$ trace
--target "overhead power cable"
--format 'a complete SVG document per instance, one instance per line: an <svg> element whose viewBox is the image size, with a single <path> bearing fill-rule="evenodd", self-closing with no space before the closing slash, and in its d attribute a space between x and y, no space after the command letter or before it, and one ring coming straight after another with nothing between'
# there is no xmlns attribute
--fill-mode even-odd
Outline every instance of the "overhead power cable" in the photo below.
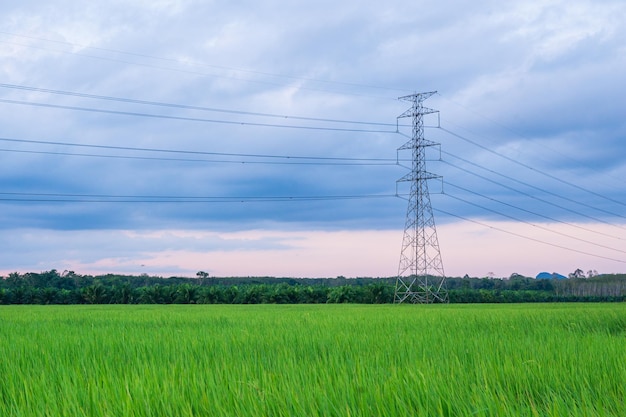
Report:
<svg viewBox="0 0 626 417"><path fill-rule="evenodd" d="M33 154L53 155L79 157L89 157L113 159L145 160L152 161L191 162L249 165L306 165L329 166L396 166L398 163L390 162L333 162L279 161L239 160L200 159L184 158L173 158L159 157L137 156L113 155L80 153L45 151L6 149L0 148L0 152L7 152Z"/></svg>
<svg viewBox="0 0 626 417"><path fill-rule="evenodd" d="M575 240L614 251L626 254L626 251L594 242L548 228L544 226L522 220L512 216L504 214L498 211L494 210L446 193L446 195L463 202L513 220L544 230ZM571 227L577 227L577 225L562 221L540 214L516 206L476 192L474 192L466 188L450 183L446 181L445 183L450 186L491 201L534 215L547 219L554 222L564 224ZM581 228L585 231L590 229Z"/></svg>
<svg viewBox="0 0 626 417"><path fill-rule="evenodd" d="M268 113L237 110L199 106L195 106L171 103L125 98L76 92L47 89L34 87L0 83L0 87L4 88L43 93L76 97L110 101L137 104L199 111L210 112L216 112L230 114L263 117L284 119L336 123L378 126L396 127L397 123L390 123L359 121L309 117L284 115Z"/></svg>
<svg viewBox="0 0 626 417"><path fill-rule="evenodd" d="M314 126L308 126L247 122L226 120L197 118L189 117L165 115L143 113L102 109L88 108L90 107L57 105L53 104L4 99L0 99L1 103L39 107L50 108L97 113L150 118L209 123L248 126L296 129L349 132L372 133L395 133L394 131L386 130L378 130Z"/></svg>
<svg viewBox="0 0 626 417"><path fill-rule="evenodd" d="M125 64L171 72L176 72L200 76L235 80L249 83L269 85L284 87L290 85L285 82L280 82L256 79L252 79L220 74L210 73L180 68L169 67L109 57L94 55L71 51L56 49L3 40L0 43L15 45L38 50L51 51L56 53ZM229 67L196 63L191 64L198 66L231 72L235 71L242 73L303 81L322 83L329 85L339 85L350 87L364 88L402 92L406 93L405 90L361 84L284 75L258 71L233 68ZM187 66L191 63L171 58L165 58L117 50L87 46L64 42L26 36L4 32L0 32L2 34L56 43L76 47L87 48L100 51L138 57L171 62ZM373 98L389 100L397 98L375 96L366 94L311 87L301 85L297 87L302 90L322 92L331 94Z"/></svg>
<svg viewBox="0 0 626 417"><path fill-rule="evenodd" d="M561 245L548 242L507 230L472 219L457 215L434 207L433 210L445 215L457 218L461 220L469 222L494 230L531 241L549 246L584 255L616 262L626 264L625 260L618 259L595 254L575 249Z"/></svg>
<svg viewBox="0 0 626 417"><path fill-rule="evenodd" d="M292 196L183 196L161 195L125 195L103 194L85 194L49 193L4 192L0 192L0 201L31 202L63 202L86 203L233 203L256 202L294 202L371 199L383 199L397 196L394 194L338 195Z"/></svg>
<svg viewBox="0 0 626 417"><path fill-rule="evenodd" d="M439 150L441 154L449 156L462 161L468 164L512 181L566 201L572 203L597 211L607 214L614 217L626 219L624 215L607 210L597 206L593 206L584 202L563 196L540 187L524 182L468 160L443 150ZM438 160L465 172L506 188L520 194L525 195L534 199L589 219L621 229L625 229L623 226L605 221L596 217L590 216L560 205L548 201L502 184L496 181L480 175L444 160ZM477 144L480 147L500 155L496 152ZM404 133L397 131L401 136L408 137Z"/></svg>
<svg viewBox="0 0 626 417"><path fill-rule="evenodd" d="M626 206L626 203L601 194L585 188L557 177L542 170L537 169L529 165L503 154L493 150L470 139L443 127L441 127L441 130L451 135L469 143L506 160L556 181L574 188L619 205Z"/></svg>
<svg viewBox="0 0 626 417"><path fill-rule="evenodd" d="M601 223L618 228L625 229L622 226L608 222L598 218L592 217L571 209L554 203L531 194L522 191L499 182L456 165L442 159L442 162L454 168L484 180L492 183L519 194L543 203L595 221ZM507 176L488 169L444 151L441 152L449 156L462 160L478 167L502 176L505 178L516 181L527 186L535 188L542 192L548 192L539 188L523 182L519 181ZM578 228L587 231L620 240L626 240L622 237L609 234L577 225L572 225ZM565 198L557 195L554 196L558 197ZM536 215L543 216L538 214Z"/></svg>
<svg viewBox="0 0 626 417"><path fill-rule="evenodd" d="M501 123L496 120L458 102L442 95L439 93L436 94L453 104L475 115L480 117L496 126L503 129L524 140L532 142L549 151L571 161L573 166L580 163L581 161L559 151L551 147L540 141L526 135L506 125ZM587 166L586 168L594 171L609 178L622 182L625 182L624 178L619 178L604 171Z"/></svg>
<svg viewBox="0 0 626 417"><path fill-rule="evenodd" d="M246 158L287 160L300 161L305 164L309 161L325 161L338 164L342 163L367 164L371 163L390 164L397 165L398 161L396 158L360 158L338 157L330 157L291 155L261 154L239 153L216 152L153 148L106 145L94 144L86 144L57 141L30 140L22 139L0 137L0 141L14 143L37 144L98 149L117 150L137 152L168 153L176 154L213 156ZM191 159L180 159L183 161L194 161Z"/></svg>
<svg viewBox="0 0 626 417"><path fill-rule="evenodd" d="M279 74L254 70L231 67L220 65L215 65L198 62L193 62L185 61L184 63L203 67L261 75L305 81L311 81L323 83L375 89L391 91L402 92L406 93L406 90L401 89L364 84L319 79L308 77L295 76L283 74ZM53 43L65 45L77 48L97 50L105 52L109 52L118 54L138 57L170 62L177 63L181 63L180 59L163 57L109 48L104 48L45 38L19 34L4 31L0 31L0 34Z"/></svg>

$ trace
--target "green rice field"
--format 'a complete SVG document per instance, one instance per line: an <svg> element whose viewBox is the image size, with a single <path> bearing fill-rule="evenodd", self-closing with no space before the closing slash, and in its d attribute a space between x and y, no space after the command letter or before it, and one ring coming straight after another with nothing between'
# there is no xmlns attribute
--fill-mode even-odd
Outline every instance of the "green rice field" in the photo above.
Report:
<svg viewBox="0 0 626 417"><path fill-rule="evenodd" d="M0 306L0 416L465 416L626 416L626 303L604 304L404 305L211 305Z"/></svg>

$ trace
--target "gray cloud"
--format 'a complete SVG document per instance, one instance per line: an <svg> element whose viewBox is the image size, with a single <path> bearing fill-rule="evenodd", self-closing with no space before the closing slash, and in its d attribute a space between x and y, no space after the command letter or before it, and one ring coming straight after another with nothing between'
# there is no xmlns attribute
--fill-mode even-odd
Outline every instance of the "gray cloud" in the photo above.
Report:
<svg viewBox="0 0 626 417"><path fill-rule="evenodd" d="M529 193L568 207L572 204L549 193L601 208L576 207L582 214L618 222L626 199L624 149L626 128L620 104L625 93L626 47L622 21L626 6L618 1L485 2L464 6L451 2L385 2L317 2L313 3L165 1L88 3L31 1L0 5L4 20L0 28L0 75L5 83L98 95L233 110L241 113L212 112L1 88L0 99L80 108L84 110L0 103L2 138L110 146L246 154L393 159L406 138L393 132L396 126L376 126L254 116L242 112L392 123L410 104L394 99L417 90L440 90L424 104L440 110L442 126L458 135L427 128L427 136L442 143L445 163L429 162L429 170L444 175L446 181L479 194L446 187L445 192L525 219L542 222L535 216L485 200L480 194L566 221L590 221L565 210L527 198ZM283 160L73 147L57 144L0 141L1 229L90 230L134 229L147 231L163 228L241 230L260 226L367 229L402 228L406 203L396 198L302 202L189 204L20 202L18 193L32 194L21 198L45 200L49 194L132 196L214 196L237 197L395 194L395 181L407 172L399 166L260 165L251 162ZM497 219L501 216L441 195L432 195L435 206L463 217ZM252 123L382 130L388 133L252 126ZM239 163L149 160L154 157L231 160ZM608 197L604 199L553 179L550 175ZM509 186L504 187L463 171L467 169ZM476 167L472 163L512 177L508 180ZM232 124L185 120L180 118L228 121ZM459 220L440 215L442 223ZM102 156L68 156L67 152ZM114 158L110 156L142 157L147 159Z"/></svg>

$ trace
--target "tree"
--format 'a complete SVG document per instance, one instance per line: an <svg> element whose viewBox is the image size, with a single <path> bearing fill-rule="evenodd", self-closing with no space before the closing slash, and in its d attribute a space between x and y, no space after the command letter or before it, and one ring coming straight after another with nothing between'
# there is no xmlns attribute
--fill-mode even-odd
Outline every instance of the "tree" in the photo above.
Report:
<svg viewBox="0 0 626 417"><path fill-rule="evenodd" d="M345 285L333 288L329 291L327 299L327 303L342 303L359 302L356 297L357 291L354 286Z"/></svg>
<svg viewBox="0 0 626 417"><path fill-rule="evenodd" d="M113 287L112 303L121 304L132 304L136 302L137 296L137 292L132 287L130 283L126 282L127 283L120 284Z"/></svg>
<svg viewBox="0 0 626 417"><path fill-rule="evenodd" d="M139 288L140 292L139 301L146 304L171 304L174 300L176 291L176 287L164 286L158 284L151 286L143 287Z"/></svg>
<svg viewBox="0 0 626 417"><path fill-rule="evenodd" d="M21 276L18 272L11 272L6 279L6 284L8 288L12 288L19 287L23 286L25 282L24 281Z"/></svg>
<svg viewBox="0 0 626 417"><path fill-rule="evenodd" d="M376 304L389 303L393 302L394 290L392 286L380 283L371 284L366 287L367 295L365 301L368 303Z"/></svg>
<svg viewBox="0 0 626 417"><path fill-rule="evenodd" d="M177 286L176 292L175 303L189 304L196 303L199 294L198 290L199 286L188 284L182 284Z"/></svg>
<svg viewBox="0 0 626 417"><path fill-rule="evenodd" d="M584 278L585 276L584 272L580 269L576 269L574 272L569 274L569 278Z"/></svg>
<svg viewBox="0 0 626 417"><path fill-rule="evenodd" d="M107 293L106 289L101 282L97 282L93 284L83 288L81 291L83 297L86 302L90 304L101 304L105 302L106 293Z"/></svg>

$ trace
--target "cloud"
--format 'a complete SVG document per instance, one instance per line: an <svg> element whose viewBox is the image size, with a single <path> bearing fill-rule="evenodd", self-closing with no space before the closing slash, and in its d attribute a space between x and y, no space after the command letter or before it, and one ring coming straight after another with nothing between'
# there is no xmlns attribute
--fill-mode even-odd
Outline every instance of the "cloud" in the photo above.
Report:
<svg viewBox="0 0 626 417"><path fill-rule="evenodd" d="M399 247L397 231L328 231L295 230L289 231L267 230L247 230L239 232L225 232L178 230L163 230L148 232L141 232L125 230L93 231L60 231L33 229L24 229L1 233L12 236L13 246L2 253L3 275L15 270L46 270L50 269L71 270L81 273L145 273L164 276L176 275L195 276L196 271L203 270L217 276L264 276L332 277L343 274L350 276L370 276L377 273L393 275L393 263L390 271L386 270L395 258L395 249L380 250L380 244L396 243L393 247Z"/></svg>
<svg viewBox="0 0 626 417"><path fill-rule="evenodd" d="M390 277L397 273L402 234L400 230L342 230L328 231L299 229L293 230L259 229L235 232L176 230L141 231L121 230L65 231L39 229L17 229L10 231L0 231L3 240L11 240L12 245L1 252L2 276L14 271L72 270L84 274L103 274L110 273L192 277L201 270L220 277L243 276L333 277L340 275L351 277ZM438 230L444 269L448 276L488 276L507 277L513 273L533 276L544 270L566 274L578 268L595 269L604 273L619 271L623 269L622 253L612 250L598 250L597 246L574 239L561 239L553 232L569 234L573 228L559 224L545 224L545 229L531 228L516 222L443 223ZM616 238L615 226L581 224L575 226L586 229L580 237L604 245L612 245Z"/></svg>
<svg viewBox="0 0 626 417"><path fill-rule="evenodd" d="M388 2L384 4L351 1L306 3L191 1L89 3L28 1L0 5L4 18L0 28L0 75L6 84L104 96L109 99L0 87L0 120L3 130L0 141L0 230L10 234L12 230L31 230L30 236L54 236L71 247L62 235L84 240L96 234L106 241L120 230L151 231L176 230L244 233L251 230L304 230L325 233L396 230L404 225L406 202L392 196L406 169L393 163L406 137L395 132L396 117L411 105L395 98L416 91L440 91L424 104L440 111L443 130L426 128L427 137L442 144L442 164L436 149L429 150L428 170L444 176L444 195L435 181L430 184L434 208L460 217L437 213L437 221L447 227L471 219L507 222L516 217L521 227L532 228L528 223L565 222L621 222L626 192L623 180L626 125L619 104L626 90L626 47L622 17L626 7L621 1L483 2L479 4ZM185 270L174 259L193 259L184 253L200 254L191 241L166 234L159 239L175 246L157 248L163 270ZM112 245L97 257L105 268L119 264L129 268L156 255L135 249L124 264ZM49 263L52 250L24 237L23 246L35 266ZM245 197L375 196L382 198L250 202ZM148 203L173 197L238 197L239 203ZM334 158L384 159L387 165L337 165ZM82 244L71 260L86 267L96 261ZM400 132L410 136L409 119L401 119ZM427 117L427 126L436 125L440 120ZM181 104L185 106L159 106L153 102ZM85 202L96 199L127 202ZM307 160L280 157L320 157ZM262 253L264 241L254 241ZM381 123L344 123L337 120Z"/></svg>

